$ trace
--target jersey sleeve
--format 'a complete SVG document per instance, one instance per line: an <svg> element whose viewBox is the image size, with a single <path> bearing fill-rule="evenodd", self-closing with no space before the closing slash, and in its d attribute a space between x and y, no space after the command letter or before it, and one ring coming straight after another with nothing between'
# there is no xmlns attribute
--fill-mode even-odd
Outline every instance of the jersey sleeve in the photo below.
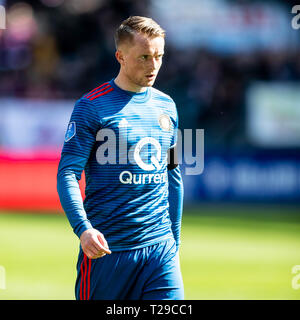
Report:
<svg viewBox="0 0 300 320"><path fill-rule="evenodd" d="M173 125L173 134L171 142L171 144L170 148L174 148L177 143L178 135L178 114L175 102L174 104L174 118L172 119Z"/></svg>
<svg viewBox="0 0 300 320"><path fill-rule="evenodd" d="M172 223L172 230L173 234L176 244L177 250L178 250L180 243L181 224L183 207L184 188L181 174L179 165L173 169L168 171L168 179L169 183L168 190L169 194L168 198L169 204L169 211L170 219Z"/></svg>
<svg viewBox="0 0 300 320"><path fill-rule="evenodd" d="M168 180L169 184L168 189L169 194L168 198L169 204L169 211L170 219L172 223L172 230L176 245L177 250L179 250L180 242L181 224L182 218L183 204L184 190L182 178L180 168L178 163L177 146L176 146L178 138L178 115L175 103L173 111L174 117L172 117L173 127L173 133L171 145L169 149L168 160Z"/></svg>
<svg viewBox="0 0 300 320"><path fill-rule="evenodd" d="M83 157L73 154L63 153L59 164L57 176L57 189L61 204L72 227L75 234L80 238L81 234L86 230L92 228L92 226L87 217L84 207L80 189L79 187L78 180L80 180L82 172L85 166L87 160Z"/></svg>
<svg viewBox="0 0 300 320"><path fill-rule="evenodd" d="M94 105L89 100L85 99L81 99L76 102L66 131L64 144L63 148L62 153L70 153L84 157L88 158L96 140L97 133L100 128L100 121L99 116L96 110Z"/></svg>
<svg viewBox="0 0 300 320"><path fill-rule="evenodd" d="M81 178L81 174L84 169L96 140L96 136L97 132L100 128L100 123L99 118L93 105L89 101L81 99L76 102L68 126L65 136L65 140L58 169L57 180L57 189L62 206L72 227L74 232L79 238L84 231L93 227L87 218L78 182Z"/></svg>

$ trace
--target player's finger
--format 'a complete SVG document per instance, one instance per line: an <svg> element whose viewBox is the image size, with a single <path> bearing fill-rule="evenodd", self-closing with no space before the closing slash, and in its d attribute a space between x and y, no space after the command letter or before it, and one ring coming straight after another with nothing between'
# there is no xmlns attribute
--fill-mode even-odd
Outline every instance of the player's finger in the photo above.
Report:
<svg viewBox="0 0 300 320"><path fill-rule="evenodd" d="M93 237L92 241L93 240L90 245L92 246L98 251L102 250L102 246L97 237Z"/></svg>
<svg viewBox="0 0 300 320"><path fill-rule="evenodd" d="M97 238L97 240L91 243L89 248L90 248L93 254L93 258L100 258L107 254L107 253L108 252L104 251L108 249L104 248L98 240Z"/></svg>
<svg viewBox="0 0 300 320"><path fill-rule="evenodd" d="M93 250L94 253L95 251L97 256L98 256L103 254L104 252L102 246L96 243L94 243L92 244Z"/></svg>
<svg viewBox="0 0 300 320"><path fill-rule="evenodd" d="M87 250L84 251L84 252L86 256L90 259L93 259L94 255L91 251Z"/></svg>
<svg viewBox="0 0 300 320"><path fill-rule="evenodd" d="M96 254L98 255L94 255L93 258L94 259L101 258L107 254L101 250L101 251Z"/></svg>
<svg viewBox="0 0 300 320"><path fill-rule="evenodd" d="M92 255L91 254L90 259L96 259L101 258L107 254L105 253L100 253L102 254Z"/></svg>
<svg viewBox="0 0 300 320"><path fill-rule="evenodd" d="M93 259L97 258L100 253L99 250L97 250L93 245L89 245L91 246L88 246L85 250L86 255L91 259Z"/></svg>
<svg viewBox="0 0 300 320"><path fill-rule="evenodd" d="M108 243L107 242L105 238L103 236L102 241L103 239L103 245L104 247L109 249Z"/></svg>
<svg viewBox="0 0 300 320"><path fill-rule="evenodd" d="M104 247L101 243L98 237L96 237L92 240L94 240L92 244L91 244L96 251L97 249L97 254L99 254L99 252L103 253L107 254L106 253L110 254L111 253L109 249ZM106 251L109 250L109 252Z"/></svg>
<svg viewBox="0 0 300 320"><path fill-rule="evenodd" d="M107 254L111 254L111 253L110 249L103 247L102 246L102 251L106 253Z"/></svg>
<svg viewBox="0 0 300 320"><path fill-rule="evenodd" d="M101 246L101 248L105 253L110 254L111 254L111 252L108 246L107 242L102 234L100 232L97 237Z"/></svg>

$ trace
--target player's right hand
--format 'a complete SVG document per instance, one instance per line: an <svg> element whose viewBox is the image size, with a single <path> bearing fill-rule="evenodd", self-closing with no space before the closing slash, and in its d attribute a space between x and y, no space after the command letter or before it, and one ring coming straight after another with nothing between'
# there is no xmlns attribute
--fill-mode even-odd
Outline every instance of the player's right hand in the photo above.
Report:
<svg viewBox="0 0 300 320"><path fill-rule="evenodd" d="M107 242L104 237L102 233L95 229L88 229L83 232L80 237L81 246L83 251L87 256L88 258L93 259L101 258L107 254L111 254L111 252L109 249Z"/></svg>

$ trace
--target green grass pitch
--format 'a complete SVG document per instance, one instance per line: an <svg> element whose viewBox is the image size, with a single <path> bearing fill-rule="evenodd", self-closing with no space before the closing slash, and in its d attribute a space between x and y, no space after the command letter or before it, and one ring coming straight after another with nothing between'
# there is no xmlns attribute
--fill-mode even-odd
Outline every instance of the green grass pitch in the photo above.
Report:
<svg viewBox="0 0 300 320"><path fill-rule="evenodd" d="M292 286L292 280L296 275L291 273L293 266L300 265L300 216L298 208L285 206L242 206L205 205L185 209L182 228L182 243L180 252L181 266L185 287L185 299L265 299L269 300L286 299L300 299L300 289L296 290ZM64 214L26 214L7 212L0 212L0 272L5 271L5 290L0 282L0 299L74 299L75 267L77 258L79 242L73 233Z"/></svg>

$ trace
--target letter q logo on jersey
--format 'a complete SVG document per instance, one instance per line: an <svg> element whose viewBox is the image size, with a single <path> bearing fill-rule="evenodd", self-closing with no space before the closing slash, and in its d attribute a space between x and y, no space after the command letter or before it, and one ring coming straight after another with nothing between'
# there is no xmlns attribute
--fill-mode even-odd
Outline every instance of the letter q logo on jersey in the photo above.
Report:
<svg viewBox="0 0 300 320"><path fill-rule="evenodd" d="M135 146L133 153L133 157L135 162L139 167L145 171L149 171L160 170L163 166L160 164L162 155L161 146L159 142L155 138L151 137L145 137L140 140ZM136 174L126 170L121 172L119 176L119 181L123 184L133 184L138 185L153 184L161 184L167 182L167 172L159 173L140 173ZM146 163L142 158L143 153L142 150L143 147L148 147L153 145L154 149L153 154L151 150L149 163Z"/></svg>
<svg viewBox="0 0 300 320"><path fill-rule="evenodd" d="M161 169L160 161L161 159L161 146L159 142L155 139L152 137L145 137L140 140L137 144L134 151L134 159L140 168L141 168L146 171L151 171L156 169L159 170ZM152 155L150 159L152 163L145 163L142 159L140 155L140 152L143 147L149 144L151 144L155 147L156 151L156 156Z"/></svg>

